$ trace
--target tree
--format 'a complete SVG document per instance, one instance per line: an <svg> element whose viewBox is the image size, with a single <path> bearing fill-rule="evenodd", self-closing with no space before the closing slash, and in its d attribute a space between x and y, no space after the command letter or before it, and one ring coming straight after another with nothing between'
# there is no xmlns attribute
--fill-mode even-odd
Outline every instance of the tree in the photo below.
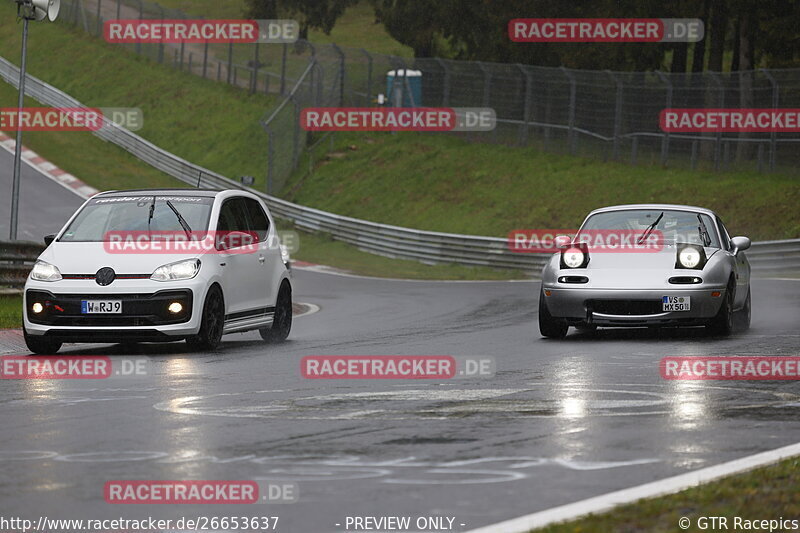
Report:
<svg viewBox="0 0 800 533"><path fill-rule="evenodd" d="M283 17L296 19L300 26L300 38L307 39L309 29L317 29L322 31L326 34L330 34L337 21L349 6L355 4L359 0L246 0L246 12L249 17L257 19L271 19Z"/></svg>

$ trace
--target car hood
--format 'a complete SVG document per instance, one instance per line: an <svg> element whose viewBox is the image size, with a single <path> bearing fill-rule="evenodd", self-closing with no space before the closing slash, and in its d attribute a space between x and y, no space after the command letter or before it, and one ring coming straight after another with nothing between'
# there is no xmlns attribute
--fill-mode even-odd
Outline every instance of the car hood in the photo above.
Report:
<svg viewBox="0 0 800 533"><path fill-rule="evenodd" d="M674 275L678 247L673 244L665 245L661 250L648 252L598 252L590 253L590 261L585 270L590 279L590 286L599 286L611 288L626 288L646 286L661 286L666 284L669 277ZM705 248L706 257L710 259L719 249L716 248ZM680 270L687 275L696 274L701 271L691 270ZM561 270L561 275L566 272Z"/></svg>
<svg viewBox="0 0 800 533"><path fill-rule="evenodd" d="M160 266L177 261L199 257L199 254L149 253L109 253L102 242L54 242L41 254L40 259L56 266L64 274L94 274L102 267L109 267L119 274L150 274Z"/></svg>

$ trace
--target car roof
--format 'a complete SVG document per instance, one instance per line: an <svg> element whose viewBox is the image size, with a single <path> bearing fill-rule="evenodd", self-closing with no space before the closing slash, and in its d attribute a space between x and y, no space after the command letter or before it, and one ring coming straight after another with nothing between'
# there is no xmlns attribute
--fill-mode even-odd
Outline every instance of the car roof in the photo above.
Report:
<svg viewBox="0 0 800 533"><path fill-rule="evenodd" d="M650 204L627 204L603 207L592 211L589 215L605 212L616 211L640 209L653 210L674 210L687 211L706 214L712 216L712 217L717 215L711 210L706 208L694 206L675 204L663 204L654 203Z"/></svg>
<svg viewBox="0 0 800 533"><path fill-rule="evenodd" d="M151 195L153 194L158 195L176 195L191 196L214 197L224 190L212 189L180 188L163 188L161 189L143 189L121 190L108 191L100 193L94 197L107 196L127 196L132 194Z"/></svg>

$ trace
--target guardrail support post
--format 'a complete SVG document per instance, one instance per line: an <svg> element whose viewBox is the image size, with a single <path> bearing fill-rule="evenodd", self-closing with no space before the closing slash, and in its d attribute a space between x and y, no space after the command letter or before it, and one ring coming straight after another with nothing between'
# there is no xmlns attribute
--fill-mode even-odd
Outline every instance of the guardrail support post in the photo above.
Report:
<svg viewBox="0 0 800 533"><path fill-rule="evenodd" d="M97 0L96 19L96 36L99 37L101 36L101 12L102 0Z"/></svg>
<svg viewBox="0 0 800 533"><path fill-rule="evenodd" d="M718 131L716 135L714 154L714 170L719 172L722 158L722 132ZM724 87L717 73L709 71L707 74L715 83L719 89L720 99L719 103L717 107L724 108L724 98L725 96Z"/></svg>
<svg viewBox="0 0 800 533"><path fill-rule="evenodd" d="M233 42L231 41L228 45L228 56L227 79L227 83L231 85L232 77L233 55Z"/></svg>

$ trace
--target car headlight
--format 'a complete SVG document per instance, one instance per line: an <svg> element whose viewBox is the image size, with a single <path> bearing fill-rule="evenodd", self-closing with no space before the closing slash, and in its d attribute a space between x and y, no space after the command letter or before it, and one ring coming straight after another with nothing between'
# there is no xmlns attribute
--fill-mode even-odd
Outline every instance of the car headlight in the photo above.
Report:
<svg viewBox="0 0 800 533"><path fill-rule="evenodd" d="M151 280L158 281L169 281L186 280L194 278L198 273L200 269L201 263L199 259L191 259L163 265L157 268L150 277Z"/></svg>
<svg viewBox="0 0 800 533"><path fill-rule="evenodd" d="M676 264L676 268L695 269L701 269L705 266L706 258L703 248L695 245L687 245L678 249Z"/></svg>
<svg viewBox="0 0 800 533"><path fill-rule="evenodd" d="M585 260L585 256L584 252L577 248L572 247L563 252L562 256L562 260L565 266L569 268L577 268L583 265Z"/></svg>
<svg viewBox="0 0 800 533"><path fill-rule="evenodd" d="M51 282L62 280L62 275L57 267L44 261L37 261L34 265L29 277L33 280Z"/></svg>

